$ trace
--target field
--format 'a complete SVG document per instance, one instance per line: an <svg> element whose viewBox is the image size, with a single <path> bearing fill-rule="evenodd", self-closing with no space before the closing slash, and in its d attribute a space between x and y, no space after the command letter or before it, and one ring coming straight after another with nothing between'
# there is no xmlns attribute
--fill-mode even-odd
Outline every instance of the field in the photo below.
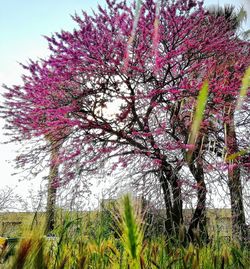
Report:
<svg viewBox="0 0 250 269"><path fill-rule="evenodd" d="M221 237L214 238L206 245L199 241L199 234L195 243L187 243L181 232L178 239L173 240L165 238L164 235L148 233L146 226L140 211L136 209L129 197L125 196L116 209L116 212L107 211L76 214L78 213L61 212L57 214L57 223L56 228L50 237L43 236L43 231L44 213L37 214L34 222L34 214L28 213L10 213L1 215L1 219L8 223L22 221L11 232L13 237L18 236L18 242L14 242L10 241L7 245L2 245L1 256L2 263L0 267L4 269L15 268L37 269L54 268L111 268L109 269L124 268L185 268L201 269L210 268L250 268L250 252L246 248L234 242L226 242Z"/></svg>

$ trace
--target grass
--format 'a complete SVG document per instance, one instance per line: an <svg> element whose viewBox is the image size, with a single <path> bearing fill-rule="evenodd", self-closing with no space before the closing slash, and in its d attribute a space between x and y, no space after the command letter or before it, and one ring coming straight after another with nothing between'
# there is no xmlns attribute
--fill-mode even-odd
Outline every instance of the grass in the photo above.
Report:
<svg viewBox="0 0 250 269"><path fill-rule="evenodd" d="M170 268L215 269L230 268L234 269L243 268L250 268L249 250L242 248L236 244L217 239L204 246L189 244L186 248L179 244L171 245L166 242L163 236L145 239L144 234L144 230L143 217L139 206L134 204L129 196L125 196L120 202L118 206L113 207L112 211L107 220L102 214L81 217L74 215L64 214L64 218L54 231L55 237L51 238L44 237L42 229L38 229L39 225L35 226L33 230L29 229L26 230L10 255L10 245L1 250L0 258L3 262L0 268L5 269L29 269L33 268L40 269L57 269L61 268L70 269L86 268L103 269L121 269L125 268L138 269Z"/></svg>
<svg viewBox="0 0 250 269"><path fill-rule="evenodd" d="M188 143L189 144L194 147L195 143L196 143L196 139L199 133L200 127L203 119L203 115L205 110L208 96L209 86L208 81L205 81L202 86L199 92L197 100L195 112L194 117L192 124L190 133ZM192 156L193 149L188 151L187 154L187 160L190 161Z"/></svg>

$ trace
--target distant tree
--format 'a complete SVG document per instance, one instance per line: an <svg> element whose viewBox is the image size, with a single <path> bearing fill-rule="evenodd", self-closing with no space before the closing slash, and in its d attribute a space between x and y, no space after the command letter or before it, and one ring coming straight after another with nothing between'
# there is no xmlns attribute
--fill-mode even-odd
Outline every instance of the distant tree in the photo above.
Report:
<svg viewBox="0 0 250 269"><path fill-rule="evenodd" d="M0 189L0 211L4 211L5 212L18 210L21 211L25 211L27 207L27 205L22 197L16 193L15 193L14 189L8 186L4 187L5 188Z"/></svg>

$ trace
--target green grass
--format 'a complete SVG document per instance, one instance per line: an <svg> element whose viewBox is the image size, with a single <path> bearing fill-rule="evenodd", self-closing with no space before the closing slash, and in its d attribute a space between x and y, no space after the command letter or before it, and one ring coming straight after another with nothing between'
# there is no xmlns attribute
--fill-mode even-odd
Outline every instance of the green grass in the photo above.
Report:
<svg viewBox="0 0 250 269"><path fill-rule="evenodd" d="M86 214L80 217L76 213L70 214L63 214L63 218L59 223L54 231L56 238L47 238L43 236L42 229L39 230L35 225L33 230L27 228L22 237L10 254L10 246L4 247L0 253L0 258L3 262L0 268L5 269L17 268L18 269L29 269L33 268L42 269L57 269L61 268L70 269L86 268L101 269L121 269L126 268L137 269L172 268L213 269L230 268L234 269L243 268L250 268L249 251L232 242L227 242L217 239L204 246L190 244L186 247L181 246L178 242L174 245L166 242L163 236L151 238L144 238L144 226L140 206L134 204L129 196L125 196L121 201L119 205L112 208L109 217L105 220L105 215L97 213L90 215ZM111 226L108 224L111 220Z"/></svg>
<svg viewBox="0 0 250 269"><path fill-rule="evenodd" d="M242 84L241 86L239 95L236 108L238 110L240 110L243 102L247 95L250 85L250 68L249 66L246 70L242 79Z"/></svg>
<svg viewBox="0 0 250 269"><path fill-rule="evenodd" d="M199 92L198 98L197 99L195 112L193 120L189 137L188 144L195 146L196 140L199 134L200 127L203 119L203 115L205 110L208 97L209 86L208 81L205 81L202 86ZM193 150L189 150L187 153L187 160L190 161L192 156Z"/></svg>

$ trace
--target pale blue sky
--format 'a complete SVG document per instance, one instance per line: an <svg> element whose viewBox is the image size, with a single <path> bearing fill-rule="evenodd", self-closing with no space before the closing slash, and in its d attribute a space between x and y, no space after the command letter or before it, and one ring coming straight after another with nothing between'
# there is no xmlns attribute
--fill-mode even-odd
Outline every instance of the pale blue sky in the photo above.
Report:
<svg viewBox="0 0 250 269"><path fill-rule="evenodd" d="M22 69L17 62L21 62L25 63L29 58L36 59L39 57L43 57L48 53L46 40L41 35L50 35L54 32L62 29L66 30L70 30L74 28L75 24L71 19L70 14L74 14L76 10L79 13L81 9L91 12L91 8L95 9L98 3L104 5L106 0L0 0L0 86L4 83L8 85L14 84L20 82L20 77L22 73ZM0 145L0 165L1 169L0 188L6 185L15 185L18 181L18 176L12 177L13 170L6 160L12 160L16 155L14 146L6 145ZM240 0L236 1L228 0L205 0L205 5L218 4L223 5L227 3L237 6L244 3L246 8L250 13L250 0ZM29 187L27 182L18 184L19 193L25 193ZM3 140L2 132L0 129L0 140ZM0 127L2 126L3 122L0 122ZM248 29L249 27L249 21L248 19ZM0 91L2 93L2 88Z"/></svg>
<svg viewBox="0 0 250 269"><path fill-rule="evenodd" d="M0 83L9 83L19 81L19 77L12 71L18 69L18 75L21 70L16 63L26 61L27 58L41 57L46 54L47 44L46 40L41 35L49 35L54 32L63 29L69 30L74 28L75 24L69 15L81 11L81 8L91 13L91 8L96 8L97 3L104 4L105 0L32 0L0 0L0 60Z"/></svg>

